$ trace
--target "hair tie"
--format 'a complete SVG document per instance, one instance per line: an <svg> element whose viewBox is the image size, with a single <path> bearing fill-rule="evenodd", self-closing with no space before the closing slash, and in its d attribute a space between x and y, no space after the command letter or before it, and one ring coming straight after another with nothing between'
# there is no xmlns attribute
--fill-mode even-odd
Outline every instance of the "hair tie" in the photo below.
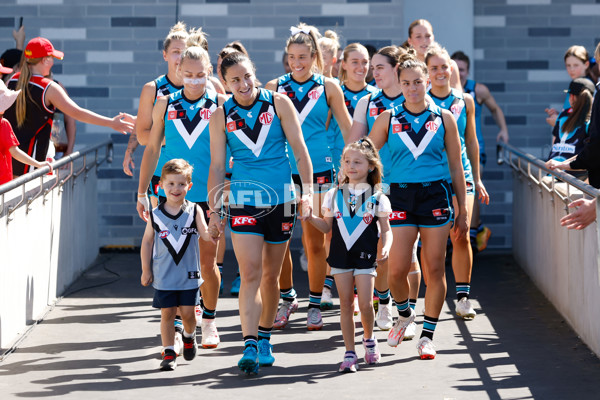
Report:
<svg viewBox="0 0 600 400"><path fill-rule="evenodd" d="M293 26L291 26L290 29L291 35L293 36L299 33L303 33L307 35L310 35L310 30L306 28L300 28Z"/></svg>

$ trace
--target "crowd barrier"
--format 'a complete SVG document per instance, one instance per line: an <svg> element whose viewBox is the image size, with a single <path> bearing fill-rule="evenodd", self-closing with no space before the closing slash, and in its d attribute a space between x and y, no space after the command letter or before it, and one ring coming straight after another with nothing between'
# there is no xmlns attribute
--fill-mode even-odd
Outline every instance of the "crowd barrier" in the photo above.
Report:
<svg viewBox="0 0 600 400"><path fill-rule="evenodd" d="M48 167L41 168L0 186L0 253L2 257L0 264L0 347L5 353L31 326L35 324L82 272L92 264L99 252L97 224L97 172L99 164L112 161L113 145L109 140L73 153L53 163L54 172L50 176Z"/></svg>
<svg viewBox="0 0 600 400"><path fill-rule="evenodd" d="M598 223L595 222L583 230L570 230L560 225L560 219L570 211L567 205L578 198L599 198L600 191L564 172L554 171L547 169L544 162L507 144L500 144L498 150L498 162L508 164L513 170L513 254L517 262L581 338L596 354L600 357L600 321L596 308L600 302L600 275L599 271L600 259L600 235ZM597 201L597 215L600 215L600 202Z"/></svg>

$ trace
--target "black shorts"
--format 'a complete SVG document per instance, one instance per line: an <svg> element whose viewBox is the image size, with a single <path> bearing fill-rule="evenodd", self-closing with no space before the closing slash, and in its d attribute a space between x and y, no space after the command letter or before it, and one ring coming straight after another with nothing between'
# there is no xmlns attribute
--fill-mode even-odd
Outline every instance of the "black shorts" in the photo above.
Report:
<svg viewBox="0 0 600 400"><path fill-rule="evenodd" d="M265 242L270 243L284 243L290 240L296 220L296 205L295 201L289 202L269 207L270 208L250 206L251 205L237 206L231 205L228 209L228 218L231 231L237 234L250 234L264 237Z"/></svg>
<svg viewBox="0 0 600 400"><path fill-rule="evenodd" d="M208 226L208 222L210 219L210 213L211 211L209 207L208 202L198 202L194 203L196 204L202 209L204 216L205 222Z"/></svg>
<svg viewBox="0 0 600 400"><path fill-rule="evenodd" d="M392 228L397 227L409 226L424 227L437 227L445 225L453 220L452 196L450 186L446 180L439 180L441 181L417 183L392 183L390 186L390 194L389 198L391 203L392 211L389 218Z"/></svg>
<svg viewBox="0 0 600 400"><path fill-rule="evenodd" d="M195 306L199 304L200 299L199 288L194 289L184 290L161 290L155 289L152 307L156 308L169 308L181 306Z"/></svg>
<svg viewBox="0 0 600 400"><path fill-rule="evenodd" d="M335 180L335 171L332 169L330 170L314 173L313 174L313 187L314 193L319 193L326 192L331 189L332 185ZM296 187L296 193L299 193L301 197L303 193L302 183L301 178L299 174L293 174L292 177L294 183Z"/></svg>
<svg viewBox="0 0 600 400"><path fill-rule="evenodd" d="M148 188L148 196L159 198L159 186L160 176L153 175L151 179L151 182Z"/></svg>

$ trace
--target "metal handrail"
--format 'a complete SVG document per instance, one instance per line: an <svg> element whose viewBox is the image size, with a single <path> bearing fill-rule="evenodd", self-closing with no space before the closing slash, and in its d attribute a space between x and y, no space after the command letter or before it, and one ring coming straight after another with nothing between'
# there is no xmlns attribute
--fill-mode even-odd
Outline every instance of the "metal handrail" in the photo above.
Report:
<svg viewBox="0 0 600 400"><path fill-rule="evenodd" d="M504 143L498 143L497 148L497 160L498 164L504 164L505 162L509 165L516 171L529 178L530 181L539 186L540 190L544 189L549 192L556 193L565 204L569 203L572 191L571 186L576 188L591 198L596 198L600 197L600 191L569 174L559 170L553 170L545 166L545 162L511 145ZM567 183L567 195L565 196L556 190L554 178L548 187L542 178L545 174L551 175L555 178ZM531 170L532 166L538 169L537 177L534 176Z"/></svg>
<svg viewBox="0 0 600 400"><path fill-rule="evenodd" d="M75 179L80 174L84 171L86 176L91 168L97 167L106 161L112 164L113 154L113 144L112 140L107 140L65 156L51 164L53 171L55 171L55 176L49 177L56 182L49 188L44 189L44 179L50 171L49 167L44 167L33 171L8 182L0 186L0 217L3 213L5 208L5 194L10 191L20 187L22 187L21 197L18 203L8 208L7 223L11 220L10 215L22 204L26 201L28 206L38 197L41 195L45 196L57 186L61 187L71 178ZM25 184L38 178L40 179L40 189L33 196L26 198ZM59 169L69 163L70 173L61 179L59 176ZM83 166L80 171L74 172L74 162L83 157ZM95 151L93 166L87 166L87 154ZM102 148L106 149L104 158L98 159L99 152Z"/></svg>

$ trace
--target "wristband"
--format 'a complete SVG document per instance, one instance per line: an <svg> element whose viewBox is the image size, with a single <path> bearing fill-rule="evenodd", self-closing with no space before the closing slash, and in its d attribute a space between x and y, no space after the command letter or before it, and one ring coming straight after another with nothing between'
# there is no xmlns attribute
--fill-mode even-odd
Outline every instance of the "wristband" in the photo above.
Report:
<svg viewBox="0 0 600 400"><path fill-rule="evenodd" d="M139 193L138 191L137 196L140 197L147 197L147 194L145 193Z"/></svg>

